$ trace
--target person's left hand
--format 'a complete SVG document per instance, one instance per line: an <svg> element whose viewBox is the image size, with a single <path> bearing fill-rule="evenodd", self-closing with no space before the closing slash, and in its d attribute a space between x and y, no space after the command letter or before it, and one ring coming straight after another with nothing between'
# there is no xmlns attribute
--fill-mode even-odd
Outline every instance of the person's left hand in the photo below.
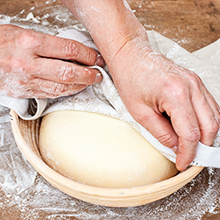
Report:
<svg viewBox="0 0 220 220"><path fill-rule="evenodd" d="M99 65L104 66L104 61L97 51L82 44L76 41L62 38L25 29L12 25L0 25L0 92L12 97L23 98L52 98L70 95L80 91L92 84L98 83L103 79L101 74L97 69L89 68L87 66Z"/></svg>

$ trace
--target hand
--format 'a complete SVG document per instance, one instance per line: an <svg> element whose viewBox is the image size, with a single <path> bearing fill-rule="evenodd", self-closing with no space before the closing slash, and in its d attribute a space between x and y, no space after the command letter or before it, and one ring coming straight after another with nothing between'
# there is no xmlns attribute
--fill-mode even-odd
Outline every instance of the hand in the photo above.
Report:
<svg viewBox="0 0 220 220"><path fill-rule="evenodd" d="M219 128L219 107L196 74L178 66L160 54L151 49L146 32L144 28L132 12L125 0L110 1L112 0L98 1L74 0L61 0L69 9L87 28L105 60L108 66L115 84L124 103L131 115L163 144L173 149L177 154L176 165L179 170L184 170L187 166L195 157L197 145L199 141L207 145L211 145Z"/></svg>
<svg viewBox="0 0 220 220"><path fill-rule="evenodd" d="M51 98L73 94L81 90L94 83L99 83L102 79L102 77L98 70L88 68L79 64L87 65L91 66L96 64L97 65L104 66L104 61L100 55L94 50L85 46L78 42L71 40L63 39L58 37L40 33L30 30L26 30L13 25L1 25L0 28L1 32L0 37L0 92L13 97L26 98L32 97L41 98Z"/></svg>
<svg viewBox="0 0 220 220"><path fill-rule="evenodd" d="M219 112L220 108L211 95L207 90L201 80L196 74L178 66L166 58L161 54L152 50L148 44L144 44L144 39L135 39L126 43L124 47L119 51L109 65L109 69L114 74L113 78L117 88L124 103L128 110L137 122L143 126L160 141L164 145L173 149L177 155L176 162L176 166L180 171L186 169L188 164L195 158L197 145L199 141L206 145L212 145L219 127L220 116Z"/></svg>

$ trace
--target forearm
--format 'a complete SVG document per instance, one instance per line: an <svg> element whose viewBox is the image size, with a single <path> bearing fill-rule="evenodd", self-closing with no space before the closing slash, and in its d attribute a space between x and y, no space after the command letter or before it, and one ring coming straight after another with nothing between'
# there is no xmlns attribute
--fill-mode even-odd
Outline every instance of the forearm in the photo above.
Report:
<svg viewBox="0 0 220 220"><path fill-rule="evenodd" d="M143 27L132 12L126 2L122 0L62 0L63 2L76 17L80 21L86 26L105 60L107 64L110 64L112 60L121 48L130 41L136 39L140 38L142 39L140 43L143 46L144 43L148 43L147 35Z"/></svg>
<svg viewBox="0 0 220 220"><path fill-rule="evenodd" d="M117 89L124 104L135 120L148 130L152 134L163 144L173 149L177 154L176 164L179 170L184 170L196 155L196 149L199 141L207 145L212 144L219 128L220 115L218 106L197 75L190 71L181 68L166 58L161 53L156 53L151 49L146 32L142 26L134 15L125 4L124 0L62 0L76 17L86 26L107 64L112 76ZM166 112L170 119L163 116L162 112ZM203 111L201 115L201 108Z"/></svg>

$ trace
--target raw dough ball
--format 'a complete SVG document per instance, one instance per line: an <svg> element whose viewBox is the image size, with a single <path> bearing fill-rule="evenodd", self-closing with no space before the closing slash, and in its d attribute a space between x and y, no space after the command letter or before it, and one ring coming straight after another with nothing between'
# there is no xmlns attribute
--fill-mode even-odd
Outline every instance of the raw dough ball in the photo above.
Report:
<svg viewBox="0 0 220 220"><path fill-rule="evenodd" d="M161 181L169 178L175 175L177 171L174 164L167 159L146 141L132 126L125 122L101 114L76 111L58 111L49 114L43 118L40 130L39 147L44 161L55 170L61 174L75 181L89 185L101 187L116 188L123 188L140 186Z"/></svg>

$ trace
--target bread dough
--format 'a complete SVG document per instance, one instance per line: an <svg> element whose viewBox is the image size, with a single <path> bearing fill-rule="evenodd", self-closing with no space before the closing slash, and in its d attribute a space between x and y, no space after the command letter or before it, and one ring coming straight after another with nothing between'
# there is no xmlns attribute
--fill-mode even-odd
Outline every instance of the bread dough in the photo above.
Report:
<svg viewBox="0 0 220 220"><path fill-rule="evenodd" d="M128 123L111 117L95 113L76 111L59 111L48 114L43 118L40 129L39 148L43 159L48 165L61 174L69 178L78 182L93 186L113 188L124 188L140 186L157 182L167 179L173 176L177 173L174 163L171 162L153 147Z"/></svg>

